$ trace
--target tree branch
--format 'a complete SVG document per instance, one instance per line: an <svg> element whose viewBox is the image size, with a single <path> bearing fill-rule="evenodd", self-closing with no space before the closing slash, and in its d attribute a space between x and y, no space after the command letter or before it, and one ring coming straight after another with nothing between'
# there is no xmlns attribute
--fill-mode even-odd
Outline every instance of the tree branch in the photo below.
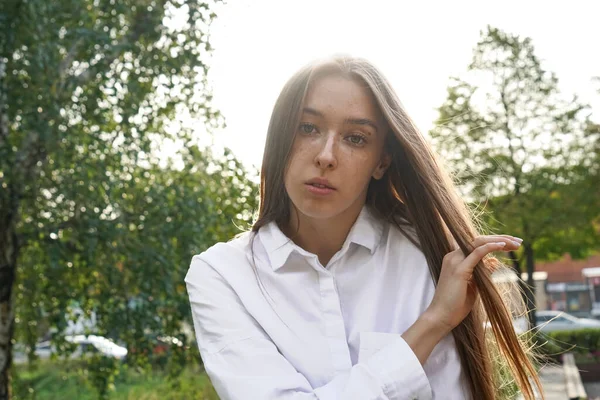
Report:
<svg viewBox="0 0 600 400"><path fill-rule="evenodd" d="M81 37L73 44L64 59L60 64L58 70L59 78L61 82L64 80L66 74L66 70L71 66L74 60L75 56L81 45L84 41L83 37Z"/></svg>
<svg viewBox="0 0 600 400"><path fill-rule="evenodd" d="M9 124L7 112L7 103L6 72L6 63L0 57L0 150L4 148L7 139L9 134Z"/></svg>
<svg viewBox="0 0 600 400"><path fill-rule="evenodd" d="M505 89L506 91L506 82L504 82L501 89L500 93L501 101L504 111L505 115L504 126L509 144L508 145L510 155L510 159L513 167L515 180L515 196L518 196L520 193L520 180L522 169L522 165L520 165L516 162L514 149L511 141L512 137L511 132L512 132L509 126L509 121L510 111L508 103L507 104Z"/></svg>
<svg viewBox="0 0 600 400"><path fill-rule="evenodd" d="M149 22L148 12L139 11L136 16L133 26L128 35L127 35L107 52L108 55L104 58L103 63L108 66L123 53L120 49L125 48L127 44L133 43L137 42L142 35ZM85 85L95 74L91 73L96 70L91 67L75 76L73 81L66 83L64 76L62 77L59 91L70 90L75 87ZM66 70L73 61L73 59L69 60L69 54L67 54L64 61ZM78 40L74 45L69 52L73 51L73 58L79 44Z"/></svg>

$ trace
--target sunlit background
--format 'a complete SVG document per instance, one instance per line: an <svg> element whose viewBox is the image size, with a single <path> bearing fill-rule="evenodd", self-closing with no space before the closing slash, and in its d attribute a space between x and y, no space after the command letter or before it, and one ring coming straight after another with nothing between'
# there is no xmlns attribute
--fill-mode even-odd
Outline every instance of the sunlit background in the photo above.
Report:
<svg viewBox="0 0 600 400"><path fill-rule="evenodd" d="M444 101L449 77L464 74L481 31L489 24L510 33L530 37L545 69L556 72L560 88L567 94L577 94L583 102L592 104L594 110L600 110L597 92L600 83L591 79L600 72L600 25L598 21L600 3L593 1L574 1L568 4L558 1L410 1L306 1L242 0L222 5L212 29L212 42L215 49L209 75L214 88L215 103L226 119L227 127L211 138L217 145L229 147L245 164L260 166L265 138L271 109L284 83L298 68L312 59L338 53L346 53L367 58L378 66L392 83L404 105L421 130L427 134L437 116L435 109Z"/></svg>
<svg viewBox="0 0 600 400"><path fill-rule="evenodd" d="M217 399L198 352L184 279L193 256L250 228L260 208L257 179L271 110L284 83L300 67L313 59L343 53L371 60L388 77L410 115L451 170L460 192L481 223L481 231L517 235L524 240L520 250L501 255L507 267L491 278L500 285L516 281L523 291L508 298L516 333L529 329L540 353L560 364L560 352L571 351L589 393L600 395L600 328L600 281L600 1L403 1L231 0L227 2L188 0L0 0L0 400L11 385L14 399L145 400ZM518 389L510 376L500 376L498 398L514 398ZM565 385L561 366L557 375L542 375L543 385Z"/></svg>

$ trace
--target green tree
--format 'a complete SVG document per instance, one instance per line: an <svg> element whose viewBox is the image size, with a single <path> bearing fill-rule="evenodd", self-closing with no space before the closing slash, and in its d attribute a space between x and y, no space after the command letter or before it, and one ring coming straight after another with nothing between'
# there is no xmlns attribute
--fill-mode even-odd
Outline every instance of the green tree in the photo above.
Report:
<svg viewBox="0 0 600 400"><path fill-rule="evenodd" d="M26 268L20 275L21 280L29 278L28 270L36 277L43 276L45 284L38 284L36 294L26 285L17 284L17 319L24 320L23 315L44 315L46 323L63 330L70 317L64 312L77 300L77 308L96 315L97 323L93 332L122 342L130 351L126 362L135 368L165 367L175 377L190 359L197 362L197 351L183 333L185 323L191 328L188 300L183 280L192 256L218 241L226 240L240 231L236 225L248 225L256 207L256 186L246 178L248 173L229 152L218 159L193 147L184 169L161 165L128 168L111 174L111 190L107 193L110 212L98 215L88 225L93 231L83 236L79 228L65 228L43 242L37 242L43 249L35 254L48 254L41 263L29 266L24 261L19 265ZM91 358L84 372L99 393L107 396L118 365L99 358ZM184 347L172 346L167 357L159 355L152 359L153 337L157 335L176 337L192 348L186 352ZM59 338L57 342L67 354L70 346ZM25 323L22 328L29 332L35 330ZM30 302L27 296L33 294L36 302ZM34 331L24 338L36 337Z"/></svg>
<svg viewBox="0 0 600 400"><path fill-rule="evenodd" d="M127 343L150 329L175 334L188 314L181 282L191 254L232 233L221 226L231 225L231 220L246 220L253 207L253 187L230 154L219 160L198 150L193 139L194 127L188 120L209 130L223 121L211 104L210 89L206 83L207 64L211 50L207 31L214 16L214 4L192 0L57 0L6 0L0 4L0 400L9 398L9 374L15 325L15 296L19 296L19 324L28 324L28 341L31 347L38 333L30 318L45 319L60 331L66 324L65 313L74 302L85 312L97 311L99 332L108 334L117 327ZM171 142L181 150L169 164L162 162L167 158L165 144Z"/></svg>
<svg viewBox="0 0 600 400"><path fill-rule="evenodd" d="M596 190L589 186L592 176L598 176L599 166L589 149L598 136L587 131L590 111L575 98L567 98L560 93L556 76L543 68L530 39L509 34L490 26L483 33L474 51L473 59L464 77L452 79L448 89L447 99L439 108L437 127L431 131L433 143L454 171L464 195L476 204L482 204L492 213L488 223L492 229L523 237L524 241L521 252L513 256L513 264L520 271L521 257L524 257L530 290L526 290L530 311L533 305L533 276L536 252L545 257L550 255L549 242L554 253L577 250L577 255L598 244L598 233L590 222L597 215ZM535 314L530 312L530 321L534 322Z"/></svg>

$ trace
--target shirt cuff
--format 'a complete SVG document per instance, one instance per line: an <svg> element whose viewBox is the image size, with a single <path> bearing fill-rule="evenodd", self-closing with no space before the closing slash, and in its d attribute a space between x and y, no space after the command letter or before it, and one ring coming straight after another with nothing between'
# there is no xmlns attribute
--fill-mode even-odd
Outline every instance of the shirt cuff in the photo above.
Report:
<svg viewBox="0 0 600 400"><path fill-rule="evenodd" d="M377 341L381 346L382 342L380 335L385 335L388 343L383 347L380 348L366 360L367 367L380 379L383 384L383 391L389 399L414 399L425 400L432 399L432 391L429 381L423 368L420 362L410 347L400 335L397 335L390 341L390 334L380 334L372 332L366 335L361 334L361 347L369 348L373 349Z"/></svg>

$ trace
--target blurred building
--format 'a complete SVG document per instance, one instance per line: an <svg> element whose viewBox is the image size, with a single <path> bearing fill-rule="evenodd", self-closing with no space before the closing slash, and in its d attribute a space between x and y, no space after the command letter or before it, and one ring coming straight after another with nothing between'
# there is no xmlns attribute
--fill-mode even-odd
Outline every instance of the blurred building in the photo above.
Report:
<svg viewBox="0 0 600 400"><path fill-rule="evenodd" d="M533 277L535 289L535 302L537 310L548 310L548 297L547 286L548 276L547 272L543 271L539 271L535 270L533 274ZM528 277L528 273L521 273L521 280L527 281Z"/></svg>
<svg viewBox="0 0 600 400"><path fill-rule="evenodd" d="M549 262L539 262L536 266L536 271L547 272L546 292L547 302L547 309L565 311L575 315L587 316L594 314L600 315L600 253L583 260L573 260L569 254L565 254L560 260Z"/></svg>
<svg viewBox="0 0 600 400"><path fill-rule="evenodd" d="M592 306L590 314L596 318L600 318L600 267L591 267L585 268L582 271L590 291L590 298Z"/></svg>
<svg viewBox="0 0 600 400"><path fill-rule="evenodd" d="M517 275L513 269L506 268L494 272L492 278L498 287L500 292L507 303L509 308L514 316L519 316L525 314L525 310L521 291L518 285L515 285L518 279ZM536 309L541 310L547 309L547 295L546 290L547 272L535 271L533 275L536 297ZM521 279L527 281L528 273L521 273Z"/></svg>
<svg viewBox="0 0 600 400"><path fill-rule="evenodd" d="M541 310L554 310L565 311L577 316L592 317L600 318L600 253L583 260L573 260L569 254L565 254L560 260L549 262L538 262L533 277L536 293L536 309ZM510 268L494 273L493 279L501 288L511 286L502 284L517 281L517 276ZM520 293L509 293L508 296L512 309L518 308ZM520 278L526 281L529 274L523 272Z"/></svg>

